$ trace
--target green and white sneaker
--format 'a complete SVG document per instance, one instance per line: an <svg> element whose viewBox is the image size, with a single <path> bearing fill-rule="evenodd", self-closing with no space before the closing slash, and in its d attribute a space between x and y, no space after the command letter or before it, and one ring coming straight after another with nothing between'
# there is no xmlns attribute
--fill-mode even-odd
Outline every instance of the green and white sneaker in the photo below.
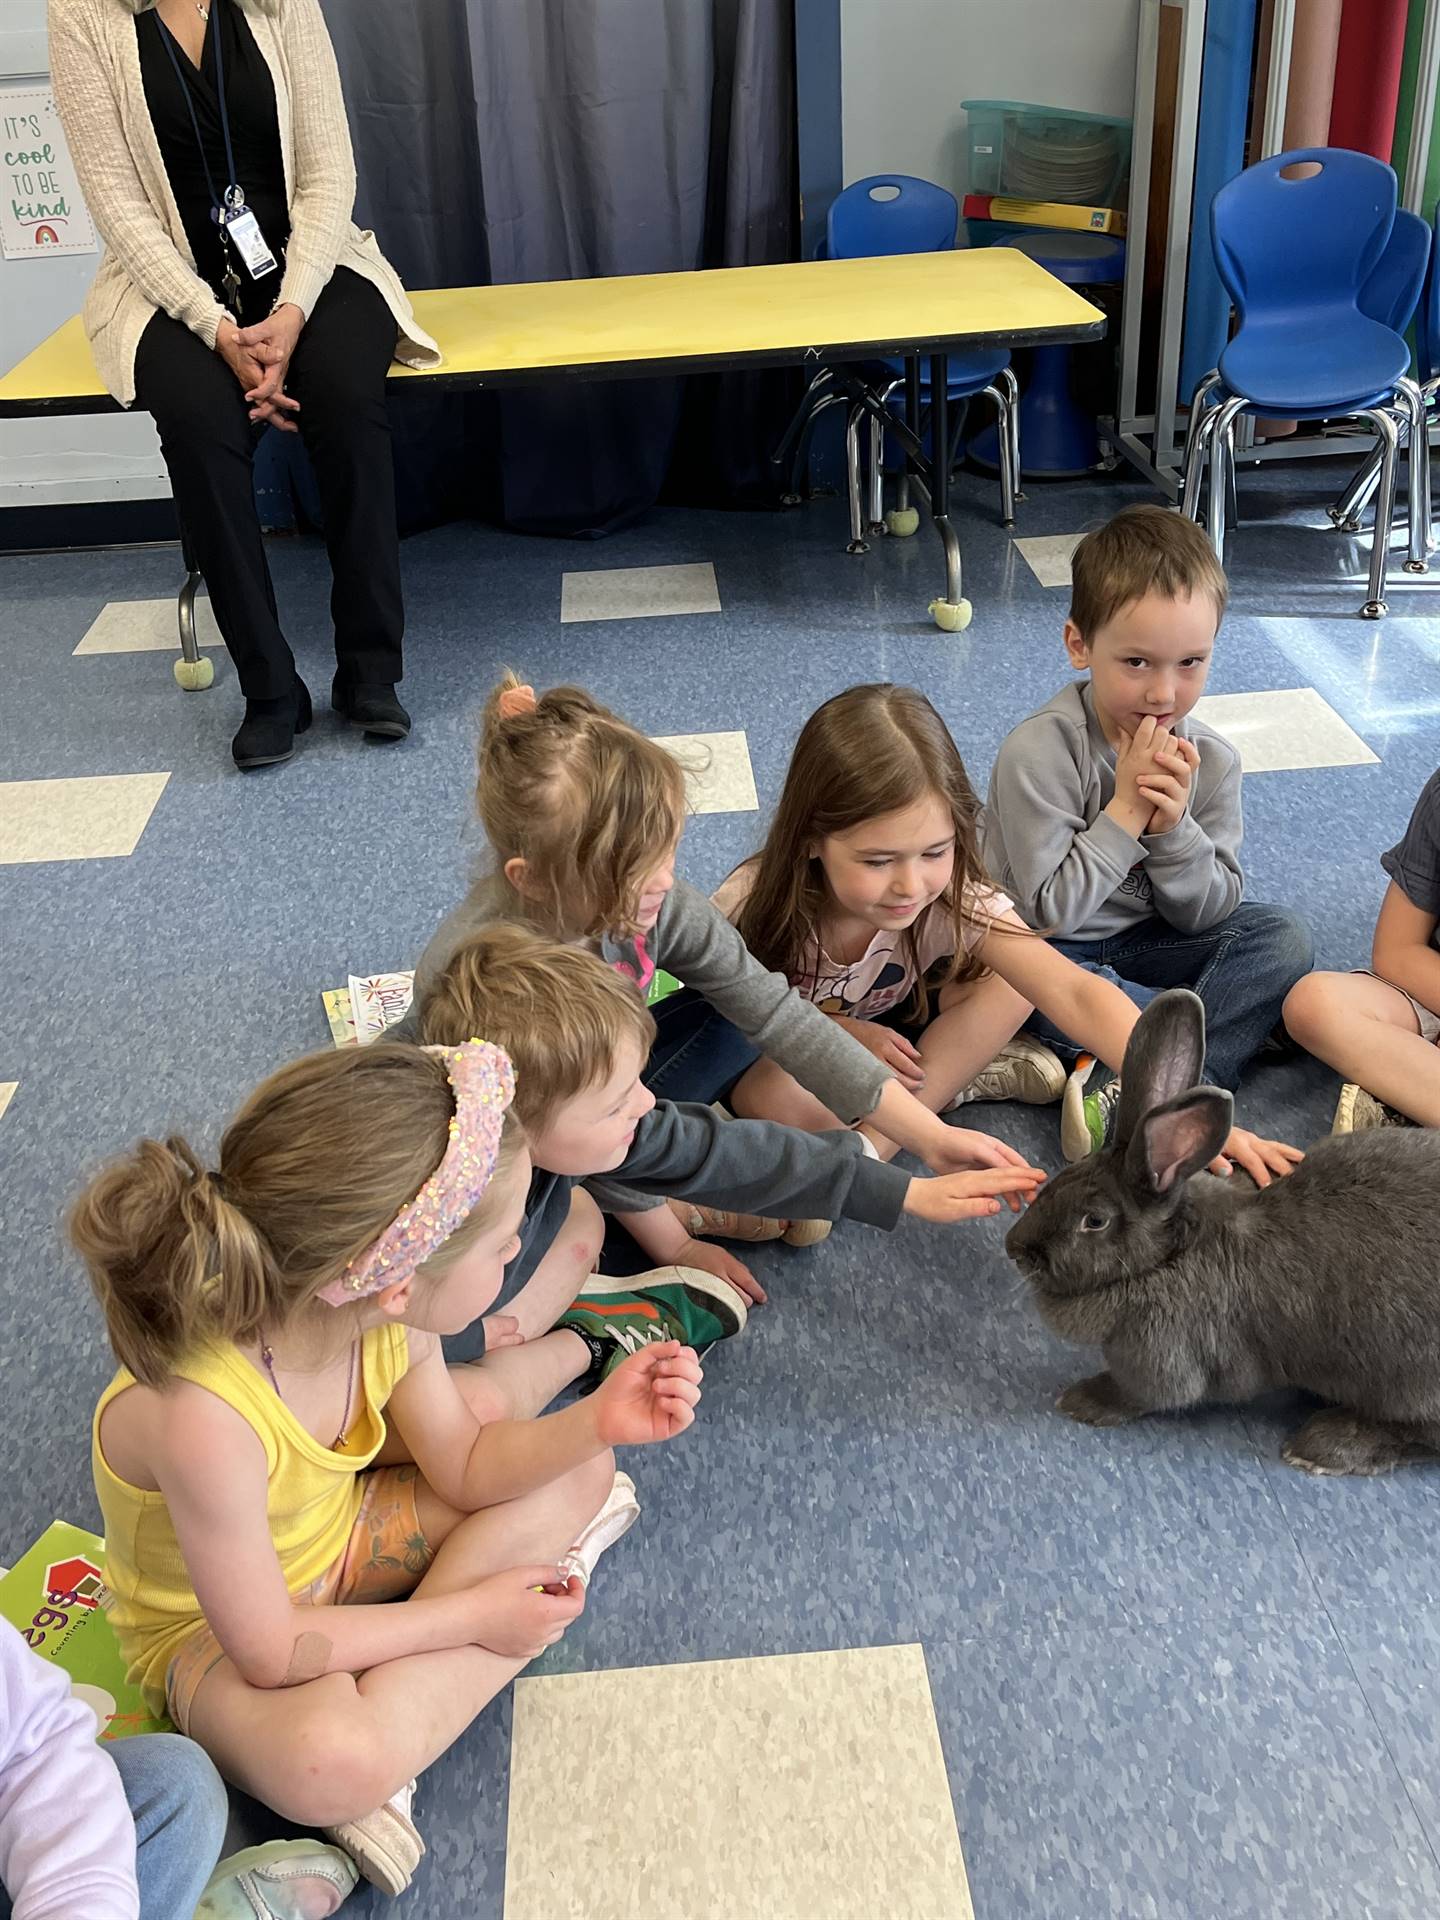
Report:
<svg viewBox="0 0 1440 1920"><path fill-rule="evenodd" d="M1113 1125L1119 1101L1121 1084L1118 1078L1112 1078L1094 1092L1086 1092L1086 1085L1096 1064L1093 1056L1081 1055L1066 1084L1062 1098L1061 1139L1062 1151L1068 1163L1081 1161L1105 1145Z"/></svg>
<svg viewBox="0 0 1440 1920"><path fill-rule="evenodd" d="M590 1349L594 1362L589 1378L595 1385L631 1354L651 1345L675 1339L699 1352L743 1331L749 1310L744 1296L722 1278L697 1269L673 1266L630 1277L590 1276L585 1289L556 1325L578 1333Z"/></svg>

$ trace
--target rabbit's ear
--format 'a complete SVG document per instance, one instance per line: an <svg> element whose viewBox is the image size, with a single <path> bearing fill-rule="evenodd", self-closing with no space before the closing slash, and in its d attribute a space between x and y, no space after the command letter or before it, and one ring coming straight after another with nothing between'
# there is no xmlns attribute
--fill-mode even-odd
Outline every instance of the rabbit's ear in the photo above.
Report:
<svg viewBox="0 0 1440 1920"><path fill-rule="evenodd" d="M1232 1127L1233 1102L1229 1093L1212 1087L1199 1087L1150 1111L1143 1119L1126 1153L1126 1172L1136 1184L1154 1193L1164 1194L1215 1159Z"/></svg>
<svg viewBox="0 0 1440 1920"><path fill-rule="evenodd" d="M1114 1139L1118 1148L1128 1145L1145 1113L1197 1085L1203 1068L1205 1031L1203 1003L1189 989L1177 988L1159 994L1143 1012L1130 1036L1125 1053Z"/></svg>

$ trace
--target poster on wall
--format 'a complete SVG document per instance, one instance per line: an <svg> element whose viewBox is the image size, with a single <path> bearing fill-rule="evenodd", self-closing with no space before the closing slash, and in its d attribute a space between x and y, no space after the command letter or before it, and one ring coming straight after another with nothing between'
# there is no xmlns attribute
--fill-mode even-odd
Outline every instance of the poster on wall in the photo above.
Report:
<svg viewBox="0 0 1440 1920"><path fill-rule="evenodd" d="M46 84L0 85L0 254L6 261L95 252L96 244L93 226L80 194L51 90Z"/></svg>

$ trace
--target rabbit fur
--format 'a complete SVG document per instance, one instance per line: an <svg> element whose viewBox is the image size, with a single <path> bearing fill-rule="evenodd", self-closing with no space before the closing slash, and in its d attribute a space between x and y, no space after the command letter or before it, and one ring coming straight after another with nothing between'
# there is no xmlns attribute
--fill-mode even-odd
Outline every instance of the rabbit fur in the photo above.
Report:
<svg viewBox="0 0 1440 1920"><path fill-rule="evenodd" d="M1386 1129L1325 1138L1293 1173L1261 1191L1241 1174L1226 1180L1201 1172L1217 1154L1233 1122L1230 1094L1197 1083L1204 1056L1204 1011L1196 995L1178 988L1159 995L1142 1014L1127 1045L1114 1133L1105 1148L1049 1181L1007 1235L1006 1250L1029 1284L1042 1318L1063 1340L1102 1348L1107 1370L1070 1387L1056 1403L1070 1418L1092 1425L1119 1425L1151 1412L1213 1402L1240 1403L1274 1387L1302 1388L1330 1403L1306 1422L1282 1451L1290 1465L1320 1474L1378 1473L1440 1453L1440 1247L1436 1233L1440 1180L1440 1134L1420 1129Z"/></svg>

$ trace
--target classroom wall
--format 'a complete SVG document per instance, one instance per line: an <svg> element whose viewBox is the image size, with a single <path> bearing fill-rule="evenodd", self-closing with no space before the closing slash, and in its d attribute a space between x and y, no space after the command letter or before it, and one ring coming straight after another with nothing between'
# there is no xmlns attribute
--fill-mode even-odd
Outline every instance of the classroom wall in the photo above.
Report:
<svg viewBox="0 0 1440 1920"><path fill-rule="evenodd" d="M41 421L0 421L0 507L162 497L169 492L156 434L148 416L133 418L117 415ZM10 367L78 310L98 264L99 253L51 259L0 262L0 367ZM45 0L0 0L0 80L44 78L48 72L45 32Z"/></svg>
<svg viewBox="0 0 1440 1920"><path fill-rule="evenodd" d="M887 7L870 0L841 0L843 171L847 182L881 171L900 171L935 180L960 196L967 190L967 149L962 98L1010 99L1130 117L1133 106L1136 32L1140 0L964 0L894 0Z"/></svg>

